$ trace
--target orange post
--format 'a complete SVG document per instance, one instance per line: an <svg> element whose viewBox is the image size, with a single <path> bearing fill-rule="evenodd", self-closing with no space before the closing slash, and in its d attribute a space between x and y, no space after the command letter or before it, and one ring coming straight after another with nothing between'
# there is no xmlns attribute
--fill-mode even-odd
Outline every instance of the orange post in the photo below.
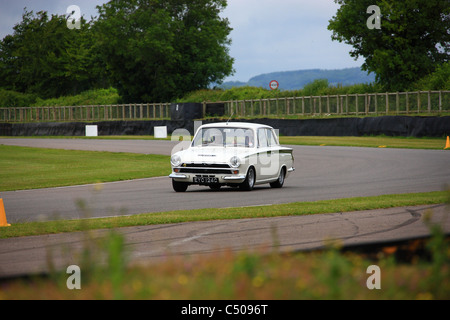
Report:
<svg viewBox="0 0 450 320"><path fill-rule="evenodd" d="M444 149L446 149L450 148L450 140L448 135L447 138L446 145Z"/></svg>
<svg viewBox="0 0 450 320"><path fill-rule="evenodd" d="M9 226L11 225L7 223L5 211L4 206L3 200L4 199L0 198L0 227L4 227Z"/></svg>

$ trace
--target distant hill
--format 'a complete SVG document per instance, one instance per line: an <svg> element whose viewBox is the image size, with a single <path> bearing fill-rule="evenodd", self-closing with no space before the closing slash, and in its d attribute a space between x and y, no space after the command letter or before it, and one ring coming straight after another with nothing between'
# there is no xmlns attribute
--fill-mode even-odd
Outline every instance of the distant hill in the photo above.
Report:
<svg viewBox="0 0 450 320"><path fill-rule="evenodd" d="M279 90L293 90L302 89L307 84L317 79L328 79L329 85L334 86L340 84L344 86L362 83L369 83L374 82L375 78L374 74L369 75L364 71L357 67L350 68L331 70L314 69L293 71L276 72L258 75L251 78L248 82L232 81L223 83L220 87L226 89L233 87L245 86L245 85L257 87L269 88L269 82L276 79L279 83Z"/></svg>

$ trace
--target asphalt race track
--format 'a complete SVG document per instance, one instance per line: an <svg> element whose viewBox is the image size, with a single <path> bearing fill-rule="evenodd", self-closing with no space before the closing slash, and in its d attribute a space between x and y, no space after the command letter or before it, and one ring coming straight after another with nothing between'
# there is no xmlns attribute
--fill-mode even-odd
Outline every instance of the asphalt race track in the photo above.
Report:
<svg viewBox="0 0 450 320"><path fill-rule="evenodd" d="M71 219L154 212L184 209L238 207L328 199L444 190L450 182L450 152L442 150L422 150L371 148L293 146L296 171L287 179L283 189L272 189L268 186L256 186L252 192L237 191L228 187L215 192L206 187L192 186L184 193L174 193L169 177L161 177L101 184L0 193L4 201L8 223L54 219ZM180 254L209 253L227 248L237 250L273 244L273 229L277 231L280 250L302 250L320 247L327 238L338 238L350 244L402 239L426 235L427 230L421 218L426 210L431 209L435 212L435 219L440 221L449 214L444 204L426 207L398 208L352 213L341 213L308 216L214 221L128 228L122 228L134 261L164 258L167 253ZM57 245L72 245L75 249L81 245L83 234L77 233L0 240L0 277L45 271L46 250ZM53 148L169 154L176 143L168 141L119 140L25 139L0 139L0 144ZM450 219L446 219L444 229L450 233ZM78 204L81 200L87 208L82 211ZM57 261L61 267L66 267L67 261Z"/></svg>
<svg viewBox="0 0 450 320"><path fill-rule="evenodd" d="M8 192L0 193L4 201L9 223L54 219L71 219L167 211L185 209L239 207L285 203L301 201L311 201L355 197L445 190L447 184L450 184L450 152L442 150L421 150L372 148L293 146L296 171L290 175L282 189L273 189L268 185L256 186L252 192L244 192L230 188L223 188L218 191L211 190L207 187L191 186L186 193L175 193L172 188L170 178L164 177L91 185ZM126 152L170 154L175 143L170 141L130 140L23 139L0 139L0 144L9 144L39 147ZM86 210L80 210L80 200L86 205Z"/></svg>

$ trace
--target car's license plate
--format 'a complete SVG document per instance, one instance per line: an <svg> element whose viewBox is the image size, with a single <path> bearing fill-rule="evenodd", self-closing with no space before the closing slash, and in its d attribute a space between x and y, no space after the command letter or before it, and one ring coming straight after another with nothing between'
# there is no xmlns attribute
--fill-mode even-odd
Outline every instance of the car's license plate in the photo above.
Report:
<svg viewBox="0 0 450 320"><path fill-rule="evenodd" d="M219 182L218 178L214 177L194 177L193 180L194 183L203 183L212 184L217 183Z"/></svg>

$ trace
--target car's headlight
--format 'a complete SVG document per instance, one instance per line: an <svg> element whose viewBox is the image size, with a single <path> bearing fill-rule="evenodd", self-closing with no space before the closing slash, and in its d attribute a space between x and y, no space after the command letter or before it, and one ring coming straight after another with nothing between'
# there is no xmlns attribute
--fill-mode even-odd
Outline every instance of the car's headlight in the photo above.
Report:
<svg viewBox="0 0 450 320"><path fill-rule="evenodd" d="M238 168L241 164L241 162L239 158L240 157L234 156L232 158L231 156L230 163L231 167L236 168Z"/></svg>
<svg viewBox="0 0 450 320"><path fill-rule="evenodd" d="M171 164L175 167L179 166L181 163L181 157L177 154L175 154L171 156Z"/></svg>

